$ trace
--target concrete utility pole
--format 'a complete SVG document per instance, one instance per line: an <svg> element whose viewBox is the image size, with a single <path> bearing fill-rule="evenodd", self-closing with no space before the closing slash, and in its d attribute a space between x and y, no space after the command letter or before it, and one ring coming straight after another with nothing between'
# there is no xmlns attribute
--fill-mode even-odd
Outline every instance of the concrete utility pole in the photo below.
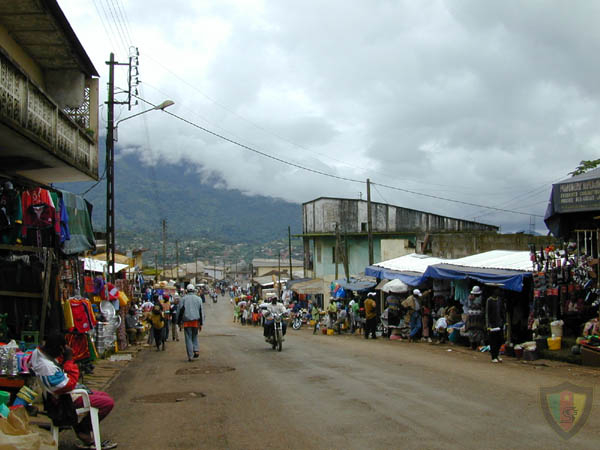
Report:
<svg viewBox="0 0 600 450"><path fill-rule="evenodd" d="M213 272L214 270L213 277L214 281L216 282L216 261L213 261Z"/></svg>
<svg viewBox="0 0 600 450"><path fill-rule="evenodd" d="M336 242L334 249L334 255L333 255L335 266L335 280L339 279L338 260L339 251L340 245L340 239L338 225L336 222L335 226Z"/></svg>
<svg viewBox="0 0 600 450"><path fill-rule="evenodd" d="M155 252L155 280L158 280L159 273L158 270L158 252Z"/></svg>
<svg viewBox="0 0 600 450"><path fill-rule="evenodd" d="M166 272L166 241L167 223L166 219L163 219L162 224L162 239L163 243L162 248L162 266L163 277Z"/></svg>
<svg viewBox="0 0 600 450"><path fill-rule="evenodd" d="M114 57L114 53L110 53L110 58L107 63L109 66L109 73L107 111L107 126L106 149L106 179L107 177L106 189L106 254L108 270L108 280L114 283L115 267L115 237L114 202L115 198L114 193L114 105L114 67L116 63Z"/></svg>
<svg viewBox="0 0 600 450"><path fill-rule="evenodd" d="M196 248L194 253L195 259L195 278L197 279L198 277L198 259L197 250ZM197 280L195 281L198 282Z"/></svg>
<svg viewBox="0 0 600 450"><path fill-rule="evenodd" d="M343 260L344 270L347 283L349 280L350 275L349 272L348 249L348 243L347 234L348 233L344 232L344 241Z"/></svg>
<svg viewBox="0 0 600 450"><path fill-rule="evenodd" d="M278 298L281 299L281 251L278 251L278 294Z"/></svg>
<svg viewBox="0 0 600 450"><path fill-rule="evenodd" d="M293 281L292 263L292 259L291 240L291 228L292 227L288 226L288 240L289 260L289 279Z"/></svg>
<svg viewBox="0 0 600 450"><path fill-rule="evenodd" d="M368 217L368 221L367 225L368 233L368 251L369 265L373 265L374 263L373 235L372 212L370 183L370 179L367 179L367 195Z"/></svg>
<svg viewBox="0 0 600 450"><path fill-rule="evenodd" d="M178 240L176 240L176 279L176 283L180 282L179 281L179 255Z"/></svg>

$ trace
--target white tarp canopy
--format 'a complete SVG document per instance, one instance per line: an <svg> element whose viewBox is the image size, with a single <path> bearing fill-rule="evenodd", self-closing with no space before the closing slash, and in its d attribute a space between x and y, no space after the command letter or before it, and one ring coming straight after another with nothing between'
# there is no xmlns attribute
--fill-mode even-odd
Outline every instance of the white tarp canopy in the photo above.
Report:
<svg viewBox="0 0 600 450"><path fill-rule="evenodd" d="M103 273L107 264L106 261L89 258L81 258L84 262L84 270L94 272ZM115 263L115 271L118 272L129 267L128 265L124 264Z"/></svg>
<svg viewBox="0 0 600 450"><path fill-rule="evenodd" d="M494 250L462 258L451 260L447 260L442 262L454 265L467 267L509 270L533 271L533 266L530 257L530 251L518 251Z"/></svg>
<svg viewBox="0 0 600 450"><path fill-rule="evenodd" d="M401 272L411 272L424 273L429 266L443 263L466 267L510 270L533 271L533 267L530 258L530 251L525 251L494 250L466 257L455 259L443 259L414 253L397 258L375 264L374 266L396 271Z"/></svg>
<svg viewBox="0 0 600 450"><path fill-rule="evenodd" d="M400 257L374 264L374 266L381 267L390 270L401 272L413 272L424 273L427 268L431 265L451 261L449 260L433 257L426 255L413 253L406 255Z"/></svg>

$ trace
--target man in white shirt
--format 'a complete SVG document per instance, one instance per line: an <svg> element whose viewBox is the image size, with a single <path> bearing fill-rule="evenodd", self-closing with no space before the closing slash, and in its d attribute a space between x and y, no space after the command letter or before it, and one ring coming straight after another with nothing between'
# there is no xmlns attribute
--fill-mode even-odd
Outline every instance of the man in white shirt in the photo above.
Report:
<svg viewBox="0 0 600 450"><path fill-rule="evenodd" d="M284 305L278 301L277 297L273 297L270 304L267 305L266 309L263 313L265 319L264 326L264 337L268 339L273 332L274 328L273 314L283 314L287 311ZM287 323L284 319L282 322L282 327L283 335L286 335Z"/></svg>

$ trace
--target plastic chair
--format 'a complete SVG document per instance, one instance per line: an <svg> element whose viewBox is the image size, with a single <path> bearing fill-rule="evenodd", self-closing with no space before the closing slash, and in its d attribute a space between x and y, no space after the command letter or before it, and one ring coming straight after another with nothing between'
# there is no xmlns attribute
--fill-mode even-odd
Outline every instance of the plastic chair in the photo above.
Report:
<svg viewBox="0 0 600 450"><path fill-rule="evenodd" d="M98 409L91 406L89 395L87 391L83 389L75 389L70 392L71 395L81 395L83 402L83 407L75 409L79 419L84 418L88 414L90 415L95 446L96 450L100 450L101 448L100 427L99 422ZM60 428L51 424L51 431L53 438L58 446Z"/></svg>

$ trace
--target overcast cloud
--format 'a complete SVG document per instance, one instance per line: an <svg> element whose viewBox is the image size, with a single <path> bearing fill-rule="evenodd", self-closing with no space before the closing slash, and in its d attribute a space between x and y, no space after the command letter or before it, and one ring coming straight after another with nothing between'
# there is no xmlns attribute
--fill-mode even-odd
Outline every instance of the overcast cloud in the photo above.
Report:
<svg viewBox="0 0 600 450"><path fill-rule="evenodd" d="M578 1L333 1L118 0L117 4L124 10L133 44L139 47L143 97L156 104L169 97L177 103L169 110L234 140L301 165L349 178L366 179L424 193L543 215L552 182L564 178L583 159L598 159L600 106L599 100L600 2ZM203 132L157 111L120 125L118 151L139 151L148 165L167 161L185 161L207 182L221 176L225 187L302 202L321 196L358 197L364 186L316 175L263 158ZM108 54L114 50L119 61L127 60L109 8L115 0L58 0L101 75L101 98L106 98ZM501 225L503 232L528 229L530 217L505 213L497 213L377 187L373 200ZM116 84L125 86L125 72L122 68ZM541 218L536 218L536 229L545 231ZM118 113L122 118L131 113L125 109Z"/></svg>

